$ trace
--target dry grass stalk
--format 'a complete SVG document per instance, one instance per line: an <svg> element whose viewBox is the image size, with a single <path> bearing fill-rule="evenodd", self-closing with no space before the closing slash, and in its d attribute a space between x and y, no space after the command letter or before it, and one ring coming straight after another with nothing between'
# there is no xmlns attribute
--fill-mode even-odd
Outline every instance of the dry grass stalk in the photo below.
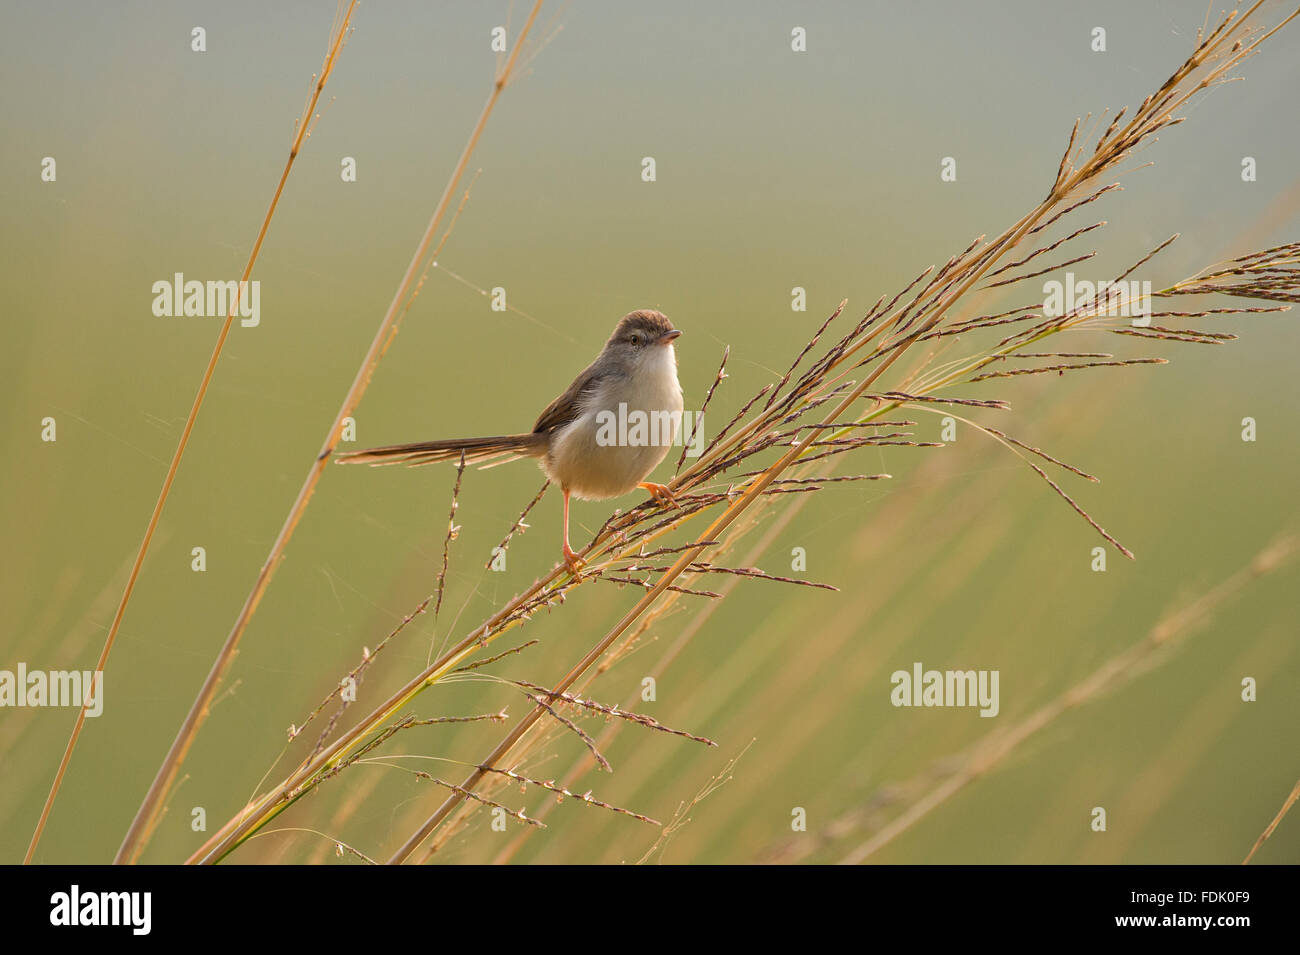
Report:
<svg viewBox="0 0 1300 955"><path fill-rule="evenodd" d="M1300 797L1300 781L1297 782L1274 818L1260 835L1243 861L1243 865L1249 864L1264 842L1270 837L1281 821Z"/></svg>
<svg viewBox="0 0 1300 955"><path fill-rule="evenodd" d="M455 522L456 513L459 503L459 496L466 464L463 450L457 466L457 471L448 520L448 530L444 542L442 562L437 581L435 611L435 618L439 612L443 597L451 543L458 536L460 528Z"/></svg>
<svg viewBox="0 0 1300 955"><path fill-rule="evenodd" d="M729 761L723 769L706 783L689 802L680 804L673 818L663 829L658 838L637 861L637 865L648 864L657 852L661 860L672 837L691 820L689 814L701 803L733 778L733 772L737 764L753 744L752 739L739 754Z"/></svg>
<svg viewBox="0 0 1300 955"><path fill-rule="evenodd" d="M409 307L413 285L428 257L436 233L496 103L511 79L514 65L540 10L542 0L536 0L511 52L494 81L493 88L371 344L316 457L229 634L140 807L115 860L119 862L134 861L142 847L142 837L162 803L197 732L203 722L223 676L285 550L341 434L344 420L353 415L383 354L396 334L401 317Z"/></svg>
<svg viewBox="0 0 1300 955"><path fill-rule="evenodd" d="M289 175L314 122L316 106L350 31L350 22L357 0L351 0L341 19L336 16L327 53L319 75L313 76L313 85L303 112L297 121L289 154L254 242L228 311L203 374L132 566L96 665L96 671L104 671L138 578L195 424L240 304L240 298L257 260ZM84 724L86 707L83 702L24 858L24 864L31 863Z"/></svg>

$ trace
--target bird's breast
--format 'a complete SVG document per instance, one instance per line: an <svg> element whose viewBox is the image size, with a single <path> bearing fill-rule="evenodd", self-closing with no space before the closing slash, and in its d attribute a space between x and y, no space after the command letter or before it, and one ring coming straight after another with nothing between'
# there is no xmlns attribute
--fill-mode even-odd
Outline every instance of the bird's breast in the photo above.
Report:
<svg viewBox="0 0 1300 955"><path fill-rule="evenodd" d="M607 499L631 492L661 462L680 434L684 404L671 346L665 346L628 374L610 377L585 400L579 417L556 431L542 465L549 477L582 499Z"/></svg>

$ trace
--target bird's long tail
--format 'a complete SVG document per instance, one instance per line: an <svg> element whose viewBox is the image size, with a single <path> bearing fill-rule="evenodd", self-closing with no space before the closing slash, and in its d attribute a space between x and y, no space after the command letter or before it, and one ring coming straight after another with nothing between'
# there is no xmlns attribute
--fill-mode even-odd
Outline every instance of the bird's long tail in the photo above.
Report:
<svg viewBox="0 0 1300 955"><path fill-rule="evenodd" d="M415 466L448 461L459 461L463 453L466 462L490 466L523 457L540 457L546 452L546 435L534 433L522 434L435 441L379 447L340 454L336 458L336 463L364 463L373 466L400 464Z"/></svg>

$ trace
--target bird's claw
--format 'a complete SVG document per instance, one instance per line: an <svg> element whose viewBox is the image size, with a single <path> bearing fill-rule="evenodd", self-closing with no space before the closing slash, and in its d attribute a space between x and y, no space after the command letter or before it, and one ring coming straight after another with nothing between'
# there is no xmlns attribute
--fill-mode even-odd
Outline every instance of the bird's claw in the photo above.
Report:
<svg viewBox="0 0 1300 955"><path fill-rule="evenodd" d="M563 548L563 552L564 562L570 574L576 577L585 565L585 561L574 551L566 543Z"/></svg>
<svg viewBox="0 0 1300 955"><path fill-rule="evenodd" d="M643 489L647 490L658 503L668 505L674 507L680 507L668 486L666 485L653 482L641 482L637 485Z"/></svg>

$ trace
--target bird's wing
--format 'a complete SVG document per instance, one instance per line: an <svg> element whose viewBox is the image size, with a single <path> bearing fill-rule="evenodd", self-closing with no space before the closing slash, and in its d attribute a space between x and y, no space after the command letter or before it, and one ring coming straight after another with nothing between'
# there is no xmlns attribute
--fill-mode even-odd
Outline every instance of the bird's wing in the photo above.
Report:
<svg viewBox="0 0 1300 955"><path fill-rule="evenodd" d="M549 433L569 423L579 417L583 410L584 400L609 377L607 373L597 371L594 362L578 375L568 389L548 405L538 418L533 429L534 433Z"/></svg>

